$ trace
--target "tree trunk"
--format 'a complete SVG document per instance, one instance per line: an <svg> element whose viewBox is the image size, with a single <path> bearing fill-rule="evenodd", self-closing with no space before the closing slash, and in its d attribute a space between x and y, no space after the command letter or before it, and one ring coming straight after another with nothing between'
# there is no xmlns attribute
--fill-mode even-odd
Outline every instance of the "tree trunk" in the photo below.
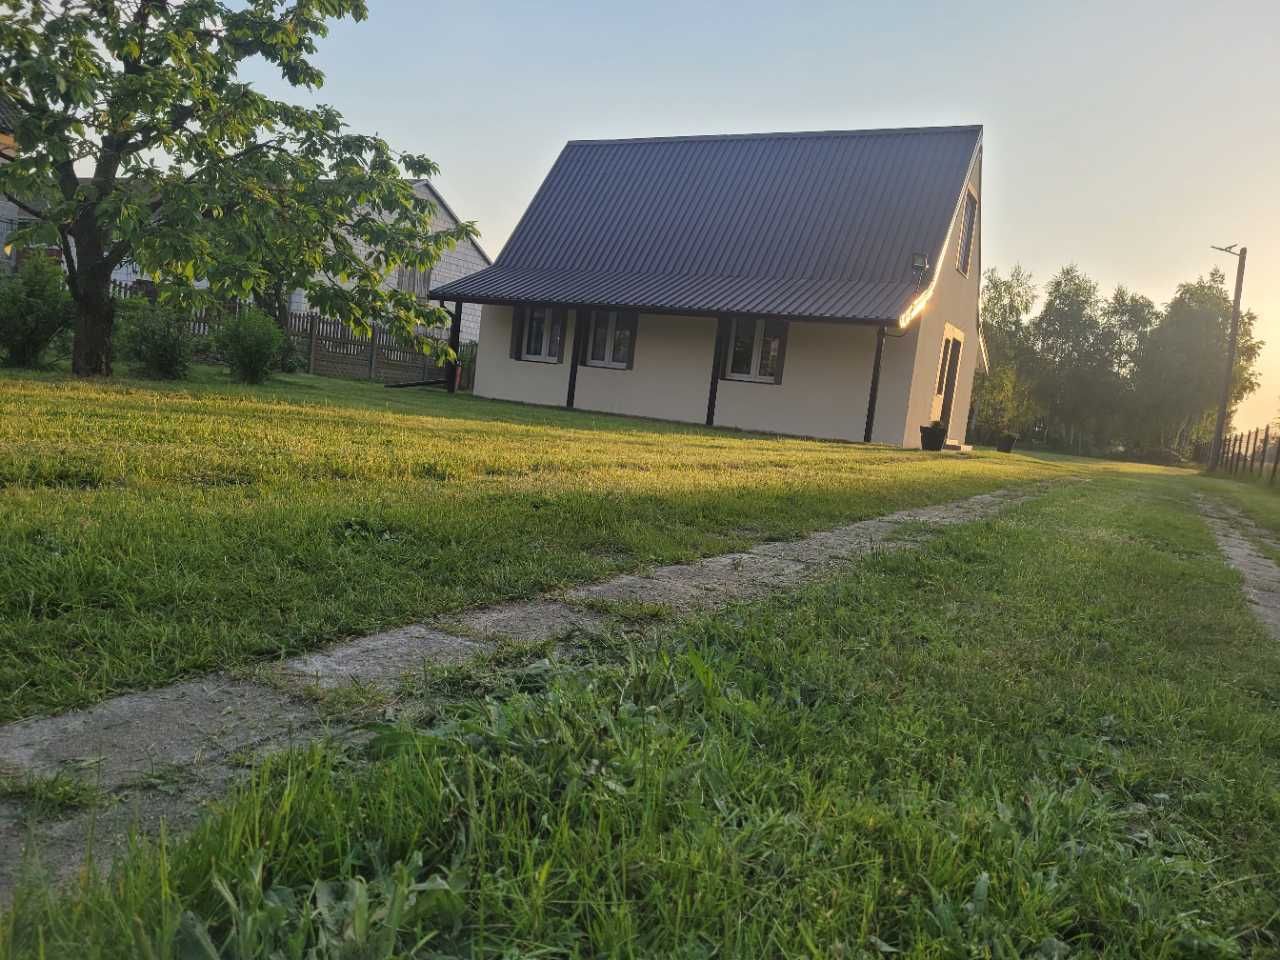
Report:
<svg viewBox="0 0 1280 960"><path fill-rule="evenodd" d="M280 329L287 334L290 316L291 288L287 288L284 280L272 282L265 290L254 292L254 301L256 306L275 320Z"/></svg>
<svg viewBox="0 0 1280 960"><path fill-rule="evenodd" d="M76 292L77 315L75 324L72 354L72 370L75 375L84 377L101 376L110 376L112 372L112 338L115 310L115 305L110 295L110 274L106 273L104 282L93 282L92 278L82 277L81 289Z"/></svg>
<svg viewBox="0 0 1280 960"><path fill-rule="evenodd" d="M105 243L93 206L83 211L64 239L64 257L74 260L74 270L68 262L69 284L77 309L72 350L72 372L82 377L110 376L112 372L112 340L115 312L115 305L111 295L111 280L114 263L105 252Z"/></svg>

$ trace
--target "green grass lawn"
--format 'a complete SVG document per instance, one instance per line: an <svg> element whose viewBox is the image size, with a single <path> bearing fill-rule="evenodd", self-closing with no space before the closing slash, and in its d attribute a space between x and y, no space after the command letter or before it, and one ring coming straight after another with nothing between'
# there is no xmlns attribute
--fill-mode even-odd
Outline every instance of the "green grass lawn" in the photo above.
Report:
<svg viewBox="0 0 1280 960"><path fill-rule="evenodd" d="M1280 649L1257 626L1193 505L1194 484L1181 477L1098 476L1092 482L1061 487L990 522L950 529L922 552L874 556L838 578L789 595L663 628L628 644L603 642L572 663L541 651L486 666L427 674L421 681L439 705L429 721L384 728L366 748L323 746L270 761L185 842L138 848L109 878L62 894L29 887L0 926L0 951L16 957L304 956L317 943L346 943L316 957L1258 957L1280 957ZM884 454L849 449L845 455L877 462Z"/></svg>
<svg viewBox="0 0 1280 960"><path fill-rule="evenodd" d="M199 367L191 383L77 382L61 375L0 375L0 721L62 710L183 677L293 653L339 638L642 566L721 552L891 510L1047 477L1111 469L1103 464L988 454L954 456L750 435L515 405L301 375L282 376L258 388L236 386L219 368Z"/></svg>

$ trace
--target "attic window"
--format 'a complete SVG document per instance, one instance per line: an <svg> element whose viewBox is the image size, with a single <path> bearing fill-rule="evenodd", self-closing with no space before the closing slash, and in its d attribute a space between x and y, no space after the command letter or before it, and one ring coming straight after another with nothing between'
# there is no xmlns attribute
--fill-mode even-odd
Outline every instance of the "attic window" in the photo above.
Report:
<svg viewBox="0 0 1280 960"><path fill-rule="evenodd" d="M977 197L972 193L967 191L963 210L957 257L957 270L965 276L969 275L972 256L972 249L977 210Z"/></svg>

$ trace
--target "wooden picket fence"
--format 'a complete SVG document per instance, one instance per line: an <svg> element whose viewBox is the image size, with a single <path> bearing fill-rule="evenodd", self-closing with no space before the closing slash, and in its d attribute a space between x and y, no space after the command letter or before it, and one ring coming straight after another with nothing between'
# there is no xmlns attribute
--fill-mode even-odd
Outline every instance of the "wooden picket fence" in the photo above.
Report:
<svg viewBox="0 0 1280 960"><path fill-rule="evenodd" d="M385 327L375 325L372 337L358 335L340 321L325 318L314 312L290 312L286 330L300 356L305 358L307 372L321 376L374 381L392 385L438 380L443 382L447 370L435 355L427 356L406 346ZM236 315L244 305L237 300L220 309L202 309L193 314L190 323L192 335L203 338L215 337L224 318ZM475 344L463 344L459 350L460 372L459 389L470 389L474 379ZM115 297L122 299L148 295L146 285L113 282L112 291ZM432 336L443 343L447 338L447 331L432 331Z"/></svg>
<svg viewBox="0 0 1280 960"><path fill-rule="evenodd" d="M1263 427L1234 434L1224 439L1223 448L1215 472L1245 479L1265 479L1269 485L1275 485L1277 477L1277 470L1280 466L1280 430L1273 438L1270 424Z"/></svg>

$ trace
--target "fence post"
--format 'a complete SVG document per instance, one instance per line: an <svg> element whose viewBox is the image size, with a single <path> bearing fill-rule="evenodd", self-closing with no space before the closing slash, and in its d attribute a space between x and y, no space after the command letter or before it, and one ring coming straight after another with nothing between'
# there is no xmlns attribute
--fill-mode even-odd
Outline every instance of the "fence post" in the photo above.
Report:
<svg viewBox="0 0 1280 960"><path fill-rule="evenodd" d="M378 332L377 327L371 324L369 343L368 366L368 379L371 381L375 379L377 352L377 338Z"/></svg>
<svg viewBox="0 0 1280 960"><path fill-rule="evenodd" d="M1280 438L1278 438L1275 455L1269 482L1271 485L1275 485L1277 471L1277 467L1280 467Z"/></svg>
<svg viewBox="0 0 1280 960"><path fill-rule="evenodd" d="M1228 462L1228 474L1235 475L1238 459L1239 434L1231 436L1230 454Z"/></svg>
<svg viewBox="0 0 1280 960"><path fill-rule="evenodd" d="M1233 475L1239 474L1241 455L1243 449L1244 433L1236 434L1235 439L1232 472Z"/></svg>
<svg viewBox="0 0 1280 960"><path fill-rule="evenodd" d="M309 351L307 372L310 374L315 374L316 359L318 346L318 337L319 315L314 311L309 314Z"/></svg>
<svg viewBox="0 0 1280 960"><path fill-rule="evenodd" d="M1259 473L1260 477L1265 473L1266 459L1269 442L1269 424L1264 426L1261 450L1259 457Z"/></svg>

